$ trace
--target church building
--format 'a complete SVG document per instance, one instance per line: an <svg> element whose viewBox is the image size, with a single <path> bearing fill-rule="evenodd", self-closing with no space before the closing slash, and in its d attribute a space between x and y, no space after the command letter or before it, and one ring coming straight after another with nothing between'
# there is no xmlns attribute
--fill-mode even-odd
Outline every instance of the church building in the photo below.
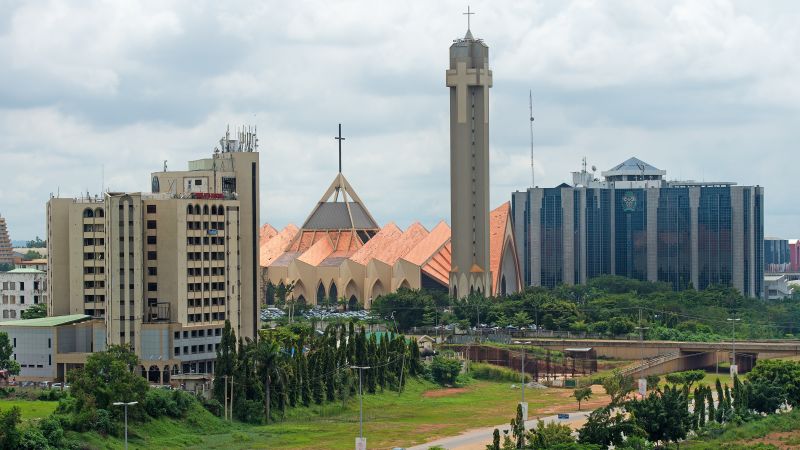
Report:
<svg viewBox="0 0 800 450"><path fill-rule="evenodd" d="M488 67L488 47L482 40L473 38L469 28L464 38L455 40L450 49L449 68L446 72L446 86L450 89L451 160L451 212L452 228L442 221L430 230L417 222L403 230L393 223L380 227L342 173L341 168L328 189L300 228L290 225L279 232L267 224L261 228L260 257L263 285L294 285L289 298L306 304L336 303L343 297L349 306L361 304L368 308L376 297L402 288L440 290L460 299L470 294L501 295L522 290L522 279L511 218L510 202L489 211L489 188L488 93L492 83L492 74Z"/></svg>

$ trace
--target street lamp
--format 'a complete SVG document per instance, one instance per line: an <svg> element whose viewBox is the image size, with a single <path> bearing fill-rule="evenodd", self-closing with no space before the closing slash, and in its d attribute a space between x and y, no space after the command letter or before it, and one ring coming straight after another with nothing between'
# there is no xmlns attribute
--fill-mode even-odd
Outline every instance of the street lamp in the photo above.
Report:
<svg viewBox="0 0 800 450"><path fill-rule="evenodd" d="M738 374L738 367L736 363L735 339L735 323L742 319L733 317L726 320L732 323L732 361L730 371L731 376Z"/></svg>
<svg viewBox="0 0 800 450"><path fill-rule="evenodd" d="M350 366L351 369L359 369L359 389L360 409L359 432L359 438L356 439L356 450L366 450L366 441L363 435L363 404L362 375L364 369L370 369L370 366Z"/></svg>
<svg viewBox="0 0 800 450"><path fill-rule="evenodd" d="M125 433L125 449L128 450L128 435L127 414L128 406L132 406L138 404L138 402L135 401L131 402L114 402L113 405L116 406L124 406L124 413Z"/></svg>

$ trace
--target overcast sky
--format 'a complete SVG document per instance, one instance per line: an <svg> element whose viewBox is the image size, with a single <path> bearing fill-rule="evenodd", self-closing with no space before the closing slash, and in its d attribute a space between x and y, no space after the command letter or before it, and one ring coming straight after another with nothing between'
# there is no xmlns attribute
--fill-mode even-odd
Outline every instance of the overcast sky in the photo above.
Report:
<svg viewBox="0 0 800 450"><path fill-rule="evenodd" d="M257 125L261 147L261 219L279 228L291 222L300 225L334 177L337 169L336 128L341 121L345 137L343 171L380 224L394 221L403 228L417 219L429 228L449 216L449 170L448 91L444 84L449 44L466 32L465 2L285 1L0 1L0 212L8 221L13 240L45 235L45 205L51 193L70 196L101 191L103 169L106 188L147 192L150 172L159 170L166 159L170 169L185 169L187 160L208 157L228 125ZM528 90L534 95L536 185L553 186L568 180L584 156L602 171L634 155L667 172L668 178L732 181L766 187L766 235L800 238L796 160L800 120L800 1L473 1L472 33L488 43L495 84L491 92L491 196L493 206L509 200L512 191L530 186Z"/></svg>

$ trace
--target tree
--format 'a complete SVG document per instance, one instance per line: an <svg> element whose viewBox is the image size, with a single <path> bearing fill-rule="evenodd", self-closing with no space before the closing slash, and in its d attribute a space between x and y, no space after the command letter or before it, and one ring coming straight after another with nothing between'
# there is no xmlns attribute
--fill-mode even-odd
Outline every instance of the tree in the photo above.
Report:
<svg viewBox="0 0 800 450"><path fill-rule="evenodd" d="M529 316L525 311L521 311L514 314L511 320L512 324L517 327L522 327L530 325L532 321Z"/></svg>
<svg viewBox="0 0 800 450"><path fill-rule="evenodd" d="M573 392L573 396L578 403L578 410L581 411L581 403L583 400L587 400L592 397L592 392L591 387L587 386L582 388L575 389Z"/></svg>
<svg viewBox="0 0 800 450"><path fill-rule="evenodd" d="M0 449L15 449L19 447L20 434L16 427L21 421L21 412L19 407L15 406L8 410L0 412Z"/></svg>
<svg viewBox="0 0 800 450"><path fill-rule="evenodd" d="M13 348L7 333L4 332L0 332L0 370L6 370L13 375L18 375L20 371L20 366L15 360L11 359L13 352Z"/></svg>
<svg viewBox="0 0 800 450"><path fill-rule="evenodd" d="M611 405L615 406L619 405L626 396L635 389L633 379L631 376L623 375L618 369L614 369L611 374L603 379L602 384L606 392L611 398Z"/></svg>
<svg viewBox="0 0 800 450"><path fill-rule="evenodd" d="M78 400L78 409L93 406L99 409L111 410L112 403L136 401L142 403L148 388L147 380L133 372L134 368L138 366L138 359L128 345L110 345L106 351L93 353L89 355L83 368L76 369L70 372L67 378L71 385L70 393Z"/></svg>
<svg viewBox="0 0 800 450"><path fill-rule="evenodd" d="M769 384L780 387L784 392L784 396L786 400L791 406L796 408L800 406L800 363L794 361L772 360L762 360L757 363L755 367L748 375L748 380L752 383Z"/></svg>
<svg viewBox="0 0 800 450"><path fill-rule="evenodd" d="M279 347L274 341L263 339L257 343L256 357L257 359L256 365L259 376L264 382L264 411L266 423L269 423L271 415L270 415L272 384L275 379L280 382L285 381L285 371L282 366L280 359Z"/></svg>
<svg viewBox="0 0 800 450"><path fill-rule="evenodd" d="M658 375L652 374L646 376L647 389L648 391L653 390L657 388L660 381L660 376Z"/></svg>
<svg viewBox="0 0 800 450"><path fill-rule="evenodd" d="M222 331L220 343L216 350L216 360L214 366L214 376L213 389L214 397L221 403L225 402L225 398L229 395L225 393L226 385L226 381L225 376L230 377L234 374L237 359L236 338L235 334L230 324L229 320L226 320Z"/></svg>
<svg viewBox="0 0 800 450"><path fill-rule="evenodd" d="M42 318L47 316L47 305L44 303L39 303L30 306L21 312L21 319L29 319Z"/></svg>
<svg viewBox="0 0 800 450"><path fill-rule="evenodd" d="M462 362L458 359L441 356L435 356L431 364L430 369L432 378L438 383L442 385L453 385L462 368Z"/></svg>
<svg viewBox="0 0 800 450"><path fill-rule="evenodd" d="M666 441L676 442L685 438L691 426L692 418L688 409L688 399L684 390L676 387L666 386L663 391L656 390L641 400L632 400L626 403L625 407L630 413L632 419L638 427L646 432L648 440L653 442Z"/></svg>
<svg viewBox="0 0 800 450"><path fill-rule="evenodd" d="M694 383L703 380L705 377L705 372L702 370L689 370L691 371L676 372L668 374L665 377L666 381L673 384L678 385L686 385L690 390Z"/></svg>
<svg viewBox="0 0 800 450"><path fill-rule="evenodd" d="M42 254L34 250L28 250L23 256L23 260L29 261L32 260L37 259L41 259L43 258Z"/></svg>
<svg viewBox="0 0 800 450"><path fill-rule="evenodd" d="M617 446L621 445L626 436L630 436L641 435L643 432L632 422L619 413L611 414L611 406L597 409L590 413L585 424L578 432L578 442L582 444L592 444L599 445L606 448L612 445Z"/></svg>
<svg viewBox="0 0 800 450"><path fill-rule="evenodd" d="M525 447L525 424L523 418L522 409L522 405L518 404L516 411L516 416L511 420L510 425L512 435L516 444L516 449L521 449Z"/></svg>
<svg viewBox="0 0 800 450"><path fill-rule="evenodd" d="M616 336L628 334L634 331L636 324L630 319L626 317L614 317L609 320L609 327L612 334Z"/></svg>
<svg viewBox="0 0 800 450"><path fill-rule="evenodd" d="M545 424L543 420L539 420L536 427L531 429L527 435L528 448L539 449L548 449L565 444L571 444L576 441L572 436L572 430L568 425L552 422Z"/></svg>
<svg viewBox="0 0 800 450"><path fill-rule="evenodd" d="M500 434L499 429L495 428L493 432L493 437L492 442L493 443L486 446L486 450L501 450L500 438Z"/></svg>
<svg viewBox="0 0 800 450"><path fill-rule="evenodd" d="M47 241L43 240L38 236L37 235L35 239L30 241L26 241L26 247L29 248L46 248L47 246Z"/></svg>
<svg viewBox="0 0 800 450"><path fill-rule="evenodd" d="M10 271L14 269L14 265L10 263L0 263L0 272L6 272Z"/></svg>

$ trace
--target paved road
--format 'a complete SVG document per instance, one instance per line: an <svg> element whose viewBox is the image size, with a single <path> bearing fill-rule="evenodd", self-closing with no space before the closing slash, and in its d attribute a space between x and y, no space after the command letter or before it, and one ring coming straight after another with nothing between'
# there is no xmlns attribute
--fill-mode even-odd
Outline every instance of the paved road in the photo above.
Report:
<svg viewBox="0 0 800 450"><path fill-rule="evenodd" d="M501 425L490 427L469 430L462 434L457 436L443 438L408 448L408 450L425 450L434 446L439 446L449 450L472 450L485 449L486 445L491 443L493 432L495 428L499 429L501 434L501 444L504 430L510 430L510 425L508 422ZM542 420L546 423L555 422L577 426L582 423L592 411L581 411L579 412L569 412L569 419L558 419L557 415L546 416L526 421L525 428L528 430L536 426L538 420Z"/></svg>

